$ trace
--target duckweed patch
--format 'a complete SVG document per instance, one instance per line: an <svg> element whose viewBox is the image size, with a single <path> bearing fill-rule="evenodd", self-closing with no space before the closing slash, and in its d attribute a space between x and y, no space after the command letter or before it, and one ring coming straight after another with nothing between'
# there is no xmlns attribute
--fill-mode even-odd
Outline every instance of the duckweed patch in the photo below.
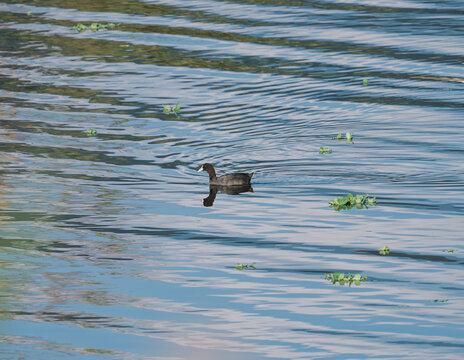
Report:
<svg viewBox="0 0 464 360"><path fill-rule="evenodd" d="M382 255L386 255L390 254L390 248L387 246L382 246L379 250L379 254Z"/></svg>
<svg viewBox="0 0 464 360"><path fill-rule="evenodd" d="M352 133L348 132L346 132L344 138L343 135L340 133L332 139L335 140L340 140L345 139L347 144L349 144L353 143L353 137Z"/></svg>
<svg viewBox="0 0 464 360"><path fill-rule="evenodd" d="M96 32L100 30L110 30L120 26L120 23L114 24L116 23L109 23L105 24L97 23L92 23L88 26L81 23L79 23L72 27L72 29L80 33L85 31L87 30L91 30L92 32Z"/></svg>
<svg viewBox="0 0 464 360"><path fill-rule="evenodd" d="M179 100L175 106L167 105L163 104L163 111L166 115L170 115L171 113L171 112L175 114L178 119L179 117L180 107L179 102Z"/></svg>
<svg viewBox="0 0 464 360"><path fill-rule="evenodd" d="M369 197L368 194L364 195L359 194L354 196L352 194L348 194L348 195L334 199L329 201L329 206L337 211L350 209L354 207L359 209L366 208L377 205L376 197Z"/></svg>
<svg viewBox="0 0 464 360"><path fill-rule="evenodd" d="M444 303L449 301L449 299L436 299L434 300L433 301L433 302L438 303Z"/></svg>
<svg viewBox="0 0 464 360"><path fill-rule="evenodd" d="M357 286L361 285L361 282L365 282L368 278L367 276L363 276L360 274L355 274L347 273L349 274L341 273L333 273L331 274L326 274L325 279L331 281L333 285L334 284L338 282L341 286L348 284L350 287L353 283Z"/></svg>
<svg viewBox="0 0 464 360"><path fill-rule="evenodd" d="M96 129L87 129L86 132L87 136L96 136L97 134L97 133Z"/></svg>
<svg viewBox="0 0 464 360"><path fill-rule="evenodd" d="M320 147L319 152L321 154L328 154L332 153L332 149L328 147Z"/></svg>
<svg viewBox="0 0 464 360"><path fill-rule="evenodd" d="M254 262L250 264L238 263L236 264L236 268L237 270L250 269L256 269L256 267L254 265L257 263L255 262Z"/></svg>
<svg viewBox="0 0 464 360"><path fill-rule="evenodd" d="M368 85L368 79L363 79L363 85L366 86Z"/></svg>

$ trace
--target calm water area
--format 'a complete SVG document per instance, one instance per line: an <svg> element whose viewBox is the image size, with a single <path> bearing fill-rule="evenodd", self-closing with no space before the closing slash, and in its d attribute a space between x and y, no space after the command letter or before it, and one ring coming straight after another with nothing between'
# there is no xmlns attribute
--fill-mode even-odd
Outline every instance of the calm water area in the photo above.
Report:
<svg viewBox="0 0 464 360"><path fill-rule="evenodd" d="M464 1L452 0L90 0L0 0L0 359L155 359L159 360L362 359L464 359ZM242 192L209 186L207 173L196 171L206 161L215 165L218 174L255 171L251 190ZM378 205L336 211L328 201L351 193L375 195ZM324 277L330 273L360 274L369 278L358 286L334 284ZM73 25L117 23L114 28L78 32ZM162 106L178 104L181 112L166 114ZM332 138L347 132L353 134L353 143ZM379 255L381 246L389 246L390 255ZM331 147L332 153L319 154L320 147ZM236 263L255 265L237 270Z"/></svg>

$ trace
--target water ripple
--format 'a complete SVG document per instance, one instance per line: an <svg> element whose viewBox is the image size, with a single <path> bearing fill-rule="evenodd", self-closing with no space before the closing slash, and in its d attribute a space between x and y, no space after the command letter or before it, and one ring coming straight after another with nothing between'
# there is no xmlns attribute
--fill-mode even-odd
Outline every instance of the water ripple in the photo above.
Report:
<svg viewBox="0 0 464 360"><path fill-rule="evenodd" d="M250 0L33 1L23 0L0 2L0 139L0 239L2 358L72 358L79 357L139 359L343 359L347 358L460 359L463 345L463 263L462 226L464 178L462 121L464 44L461 36L464 8L456 1L387 0L381 4L371 0L354 1ZM209 187L207 174L195 171L205 162L214 163L218 174L255 171L252 188L241 191ZM377 196L377 207L334 211L328 201L350 193ZM359 273L369 278L359 286L335 286L324 277L332 272ZM78 23L120 23L114 30L78 32L71 28ZM179 114L164 114L163 105L180 105ZM353 143L333 139L348 132L353 133ZM379 255L379 248L388 245L391 250L388 256ZM332 153L320 155L320 147L331 147ZM236 263L255 265L238 271Z"/></svg>

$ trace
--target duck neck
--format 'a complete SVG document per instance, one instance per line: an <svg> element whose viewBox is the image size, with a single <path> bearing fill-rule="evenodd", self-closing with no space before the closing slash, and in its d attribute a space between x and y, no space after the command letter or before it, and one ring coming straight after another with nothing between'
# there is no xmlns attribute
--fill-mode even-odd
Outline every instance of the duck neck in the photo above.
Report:
<svg viewBox="0 0 464 360"><path fill-rule="evenodd" d="M216 178L216 174L214 168L209 168L208 171L210 181L212 180L216 180L217 176Z"/></svg>

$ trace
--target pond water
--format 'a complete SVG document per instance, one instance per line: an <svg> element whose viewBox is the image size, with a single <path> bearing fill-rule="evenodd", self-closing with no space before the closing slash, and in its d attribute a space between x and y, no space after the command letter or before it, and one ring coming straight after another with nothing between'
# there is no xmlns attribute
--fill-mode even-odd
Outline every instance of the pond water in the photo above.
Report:
<svg viewBox="0 0 464 360"><path fill-rule="evenodd" d="M464 5L463 1L397 0L323 0L315 1L293 0L110 0L0 1L0 358L5 359L418 359L461 359L464 351L464 36ZM255 171L252 191L233 194L225 189L210 191L207 174L196 171L205 161L215 164L218 173ZM376 196L377 206L336 211L328 202L349 193ZM324 277L335 272L360 274L369 278L358 286L333 284ZM114 29L76 32L74 24L119 23ZM162 104L180 105L179 116L164 113ZM354 135L352 143L332 138L347 131ZM381 246L390 246L390 255L378 255ZM255 264L253 268L236 269L236 263ZM330 147L333 153L319 154L319 147Z"/></svg>

